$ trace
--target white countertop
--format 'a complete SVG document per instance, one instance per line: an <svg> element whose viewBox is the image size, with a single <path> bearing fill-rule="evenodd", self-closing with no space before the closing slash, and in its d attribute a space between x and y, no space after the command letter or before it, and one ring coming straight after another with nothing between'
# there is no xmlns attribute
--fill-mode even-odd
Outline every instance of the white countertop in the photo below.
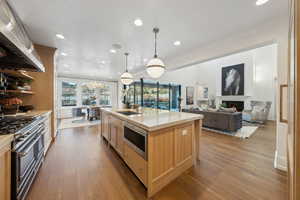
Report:
<svg viewBox="0 0 300 200"><path fill-rule="evenodd" d="M0 135L0 152L1 150L1 149L12 142L14 136L12 135L14 134L9 134L7 135Z"/></svg>
<svg viewBox="0 0 300 200"><path fill-rule="evenodd" d="M176 112L164 110L155 109L143 108L141 114L127 116L117 112L120 111L128 111L128 109L119 109L105 108L101 108L101 110L109 113L123 120L134 124L148 131L153 131L169 127L191 121L203 119L203 115L199 114L195 114L182 112ZM136 110L132 110L130 111L134 111Z"/></svg>
<svg viewBox="0 0 300 200"><path fill-rule="evenodd" d="M26 116L34 116L43 115L53 112L50 110L32 110L34 111L29 111L25 113L18 113L15 115L4 115L7 117L11 117Z"/></svg>

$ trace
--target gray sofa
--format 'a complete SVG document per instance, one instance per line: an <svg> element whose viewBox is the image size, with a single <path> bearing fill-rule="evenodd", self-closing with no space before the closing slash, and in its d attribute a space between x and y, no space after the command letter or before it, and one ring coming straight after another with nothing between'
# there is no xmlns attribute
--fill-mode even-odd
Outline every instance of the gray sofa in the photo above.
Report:
<svg viewBox="0 0 300 200"><path fill-rule="evenodd" d="M242 128L242 113L240 112L236 112L232 113L228 112L224 112L216 111L217 112L209 111L202 111L195 109L184 109L181 111L186 112L200 114L204 115L203 123L203 127L229 132L235 132L239 129Z"/></svg>

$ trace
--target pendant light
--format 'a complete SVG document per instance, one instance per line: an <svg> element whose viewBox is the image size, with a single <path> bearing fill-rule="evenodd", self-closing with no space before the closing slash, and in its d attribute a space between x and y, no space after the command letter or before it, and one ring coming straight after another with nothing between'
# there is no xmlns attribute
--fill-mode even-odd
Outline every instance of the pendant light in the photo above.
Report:
<svg viewBox="0 0 300 200"><path fill-rule="evenodd" d="M121 78L121 83L125 85L130 85L133 81L133 76L129 73L127 68L128 62L127 58L128 58L129 53L125 53L126 61L125 72L122 74L120 80Z"/></svg>
<svg viewBox="0 0 300 200"><path fill-rule="evenodd" d="M157 34L159 31L159 29L158 28L154 28L153 31L155 35L155 51L154 58L151 59L146 66L146 70L150 77L157 79L158 78L162 76L162 75L165 71L165 66L163 62L159 57L158 59L157 52Z"/></svg>

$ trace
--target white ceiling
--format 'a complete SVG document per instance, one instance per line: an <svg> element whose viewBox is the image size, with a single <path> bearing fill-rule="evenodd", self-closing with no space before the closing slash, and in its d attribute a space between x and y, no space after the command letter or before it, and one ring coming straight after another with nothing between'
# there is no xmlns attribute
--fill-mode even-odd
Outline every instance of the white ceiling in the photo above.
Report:
<svg viewBox="0 0 300 200"><path fill-rule="evenodd" d="M58 63L58 74L71 74L77 76L87 76L108 79L117 79L124 70L124 52L129 52L129 69L136 71L143 69L144 59L152 58L154 48L152 28L156 26L160 28L160 32L158 36L158 52L160 57L165 58L166 62L173 57L198 48L203 45L225 37L230 34L255 26L269 20L273 17L287 13L288 0L271 0L266 4L259 7L255 5L255 0L154 0L132 0L128 1L120 0L55 0L45 1L37 0L15 1L11 1L27 28L30 35L34 42L45 45L55 47L61 52L65 52L69 55L65 57L59 55ZM112 55L109 51L115 43L121 44L123 49ZM141 18L145 24L141 27L136 27L132 22L137 18ZM65 35L65 40L59 40L54 36L58 33ZM177 48L173 44L175 40L180 40L183 44ZM106 61L104 65L99 62Z"/></svg>

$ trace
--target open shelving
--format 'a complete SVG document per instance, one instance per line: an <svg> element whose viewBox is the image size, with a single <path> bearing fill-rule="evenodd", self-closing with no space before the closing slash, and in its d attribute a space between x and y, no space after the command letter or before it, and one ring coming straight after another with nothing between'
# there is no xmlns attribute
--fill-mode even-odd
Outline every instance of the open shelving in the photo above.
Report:
<svg viewBox="0 0 300 200"><path fill-rule="evenodd" d="M10 70L2 70L4 69L0 70L0 73L4 73L11 76L18 78L33 80L35 79L32 76L28 75L26 71L22 70L16 70L18 71Z"/></svg>
<svg viewBox="0 0 300 200"><path fill-rule="evenodd" d="M25 94L32 95L35 93L33 91L19 90L0 90L0 93L11 94Z"/></svg>

